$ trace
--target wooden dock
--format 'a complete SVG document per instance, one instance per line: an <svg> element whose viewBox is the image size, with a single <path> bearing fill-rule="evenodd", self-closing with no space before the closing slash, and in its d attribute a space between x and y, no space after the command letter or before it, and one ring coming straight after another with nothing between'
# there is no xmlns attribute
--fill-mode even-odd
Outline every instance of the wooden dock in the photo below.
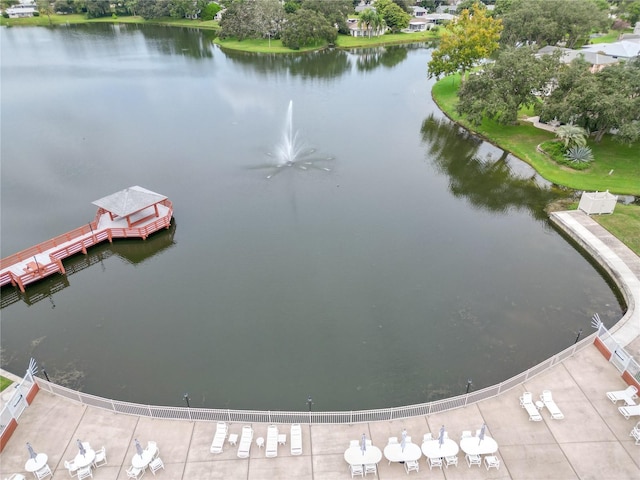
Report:
<svg viewBox="0 0 640 480"><path fill-rule="evenodd" d="M114 238L146 238L153 233L163 228L169 229L173 215L173 205L166 197L136 186L103 198L93 203L100 206L93 221L81 227L0 260L0 287L10 284L24 292L27 285L57 273L66 274L62 260L78 253L86 254L89 247L105 241L112 242Z"/></svg>

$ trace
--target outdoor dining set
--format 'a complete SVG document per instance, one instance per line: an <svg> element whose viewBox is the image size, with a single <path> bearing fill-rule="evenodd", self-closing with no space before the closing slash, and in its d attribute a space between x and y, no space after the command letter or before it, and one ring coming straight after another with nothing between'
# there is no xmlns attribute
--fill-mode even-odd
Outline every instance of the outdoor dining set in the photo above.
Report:
<svg viewBox="0 0 640 480"><path fill-rule="evenodd" d="M93 477L96 469L107 464L106 448L103 446L96 451L89 442L76 440L78 452L72 460L64 460L64 466L68 471L69 475L80 480ZM159 456L159 450L155 441L148 441L146 448L143 448L139 441L135 439L136 452L133 456L131 465L126 471L128 478L140 479L144 474L148 467L154 475L160 469L164 469L164 465ZM54 475L48 463L48 455L44 453L37 453L29 442L26 443L29 456L25 464L25 470L33 474L37 480L45 479ZM15 474L9 477L13 480L24 480L24 476L20 474Z"/></svg>
<svg viewBox="0 0 640 480"><path fill-rule="evenodd" d="M370 473L377 475L378 471L378 464L384 455L390 465L394 463L402 464L407 474L413 471L418 472L420 468L420 459L424 454L429 469L454 466L458 466L458 452L462 450L469 468L475 465L480 466L484 463L487 470L491 468L499 469L500 461L496 454L498 447L497 442L486 434L486 425L485 424L473 434L471 430L462 432L459 443L450 438L444 426L440 428L438 435L434 438L431 433L424 433L421 446L415 443L406 430L402 430L400 437L389 437L387 444L383 450L373 445L371 440L363 434L360 440L351 440L349 445L344 454L344 458L348 465L352 478L356 476L365 476Z"/></svg>

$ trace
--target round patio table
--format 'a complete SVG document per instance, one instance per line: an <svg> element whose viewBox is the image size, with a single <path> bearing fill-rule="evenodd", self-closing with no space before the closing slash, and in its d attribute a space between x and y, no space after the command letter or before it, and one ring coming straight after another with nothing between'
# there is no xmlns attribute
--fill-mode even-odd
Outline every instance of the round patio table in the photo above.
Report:
<svg viewBox="0 0 640 480"><path fill-rule="evenodd" d="M93 449L85 447L85 453L83 456L80 452L75 456L74 461L75 465L79 468L83 468L88 466L92 464L95 459L96 453Z"/></svg>
<svg viewBox="0 0 640 480"><path fill-rule="evenodd" d="M382 458L382 451L377 447L369 445L364 452L362 450L360 446L348 448L344 454L345 461L351 465L377 464Z"/></svg>
<svg viewBox="0 0 640 480"><path fill-rule="evenodd" d="M445 439L441 446L438 439L429 441L422 443L422 451L425 456L429 458L441 458L453 456L457 455L459 451L458 444L454 440L450 439Z"/></svg>
<svg viewBox="0 0 640 480"><path fill-rule="evenodd" d="M475 455L486 455L495 453L498 449L498 443L492 438L485 435L482 441L477 437L468 437L460 439L460 447L466 454Z"/></svg>
<svg viewBox="0 0 640 480"><path fill-rule="evenodd" d="M384 449L384 456L391 462L397 462L416 461L421 457L422 453L419 445L412 443L407 443L403 450L400 443L396 444L388 444Z"/></svg>
<svg viewBox="0 0 640 480"><path fill-rule="evenodd" d="M136 453L132 459L132 466L139 469L145 469L153 459L153 453L146 450L141 455Z"/></svg>
<svg viewBox="0 0 640 480"><path fill-rule="evenodd" d="M47 454L42 453L37 454L35 459L31 458L28 459L25 464L25 470L29 472L35 472L41 469L47 464L48 458Z"/></svg>

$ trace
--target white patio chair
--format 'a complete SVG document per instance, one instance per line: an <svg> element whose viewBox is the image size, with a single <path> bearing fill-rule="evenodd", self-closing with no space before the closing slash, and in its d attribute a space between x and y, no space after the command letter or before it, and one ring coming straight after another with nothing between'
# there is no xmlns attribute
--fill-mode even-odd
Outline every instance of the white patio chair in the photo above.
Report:
<svg viewBox="0 0 640 480"><path fill-rule="evenodd" d="M389 437L388 439L388 443L389 445L394 444L398 444L398 437Z"/></svg>
<svg viewBox="0 0 640 480"><path fill-rule="evenodd" d="M468 465L470 469L472 465L476 465L481 466L482 462L480 455L467 454L465 455Z"/></svg>
<svg viewBox="0 0 640 480"><path fill-rule="evenodd" d="M447 468L451 465L458 467L458 456L456 455L453 456L449 456L445 457L445 465Z"/></svg>
<svg viewBox="0 0 640 480"><path fill-rule="evenodd" d="M363 465L349 465L352 478L357 475L364 477L364 470Z"/></svg>
<svg viewBox="0 0 640 480"><path fill-rule="evenodd" d="M127 476L128 478L139 479L144 475L145 470L140 468L132 467L134 466L129 466L127 470L126 469Z"/></svg>
<svg viewBox="0 0 640 480"><path fill-rule="evenodd" d="M6 479L4 480L26 480L26 478L24 475L16 473L15 473Z"/></svg>
<svg viewBox="0 0 640 480"><path fill-rule="evenodd" d="M152 458L154 459L158 457L160 452L156 442L154 441L148 441L146 449L147 451L152 452Z"/></svg>
<svg viewBox="0 0 640 480"><path fill-rule="evenodd" d="M553 400L551 391L545 389L540 397L540 398L551 415L552 419L563 419L564 416Z"/></svg>
<svg viewBox="0 0 640 480"><path fill-rule="evenodd" d="M78 468L74 461L68 462L70 461L64 461L64 466L72 477L76 475Z"/></svg>
<svg viewBox="0 0 640 480"><path fill-rule="evenodd" d="M524 408L525 408L529 416L529 420L532 421L542 421L542 417L537 407L532 403L525 403L523 407Z"/></svg>
<svg viewBox="0 0 640 480"><path fill-rule="evenodd" d="M434 468L435 467L442 469L443 461L442 463L442 458L433 458L429 457L428 460L430 470Z"/></svg>
<svg viewBox="0 0 640 480"><path fill-rule="evenodd" d="M636 445L640 444L640 422L638 422L630 432L630 436L634 438L635 439L635 443Z"/></svg>
<svg viewBox="0 0 640 480"><path fill-rule="evenodd" d="M224 422L217 422L216 431L210 448L210 452L215 454L222 453L223 449L224 442L227 436L228 430L227 424Z"/></svg>
<svg viewBox="0 0 640 480"><path fill-rule="evenodd" d="M532 395L530 392L524 392L522 396L520 398L520 405L524 408L526 403L527 404L533 404L533 400Z"/></svg>
<svg viewBox="0 0 640 480"><path fill-rule="evenodd" d="M433 440L432 435L431 433L425 433L423 436L423 443L429 441Z"/></svg>
<svg viewBox="0 0 640 480"><path fill-rule="evenodd" d="M607 396L614 404L618 401L623 400L627 406L632 406L636 404L634 400L637 396L638 390L635 386L629 385L625 390L613 391L605 393Z"/></svg>
<svg viewBox="0 0 640 480"><path fill-rule="evenodd" d="M464 430L463 432L462 430L461 438L465 438L472 437L472 432L469 430Z"/></svg>
<svg viewBox="0 0 640 480"><path fill-rule="evenodd" d="M278 453L278 429L276 425L269 425L268 427L266 444L265 455L268 458L272 458L277 457Z"/></svg>
<svg viewBox="0 0 640 480"><path fill-rule="evenodd" d="M365 476L370 473L377 475L377 465L375 464L365 464L364 467L364 474Z"/></svg>
<svg viewBox="0 0 640 480"><path fill-rule="evenodd" d="M618 407L619 412L628 420L631 416L640 416L640 406L636 405L637 406Z"/></svg>
<svg viewBox="0 0 640 480"><path fill-rule="evenodd" d="M253 438L253 431L252 426L246 425L242 427L242 432L238 448L237 455L240 458L248 458L250 454L250 450Z"/></svg>
<svg viewBox="0 0 640 480"><path fill-rule="evenodd" d="M406 471L408 475L410 471L414 471L419 472L419 462L417 461L405 461L404 465Z"/></svg>
<svg viewBox="0 0 640 480"><path fill-rule="evenodd" d="M151 472L155 477L155 472L159 470L160 469L164 469L165 467L163 462L160 457L156 457L155 459L150 462L149 467L151 471Z"/></svg>
<svg viewBox="0 0 640 480"><path fill-rule="evenodd" d="M78 480L80 480L88 478L93 478L93 476L92 471L90 466L86 467L85 467L78 469L77 474L77 476Z"/></svg>
<svg viewBox="0 0 640 480"><path fill-rule="evenodd" d="M291 455L302 455L302 433L300 424L292 424L290 434L291 448L290 446L291 451Z"/></svg>
<svg viewBox="0 0 640 480"><path fill-rule="evenodd" d="M487 469L494 468L499 469L500 465L500 461L497 456L492 455L488 455L484 457L484 462Z"/></svg>
<svg viewBox="0 0 640 480"><path fill-rule="evenodd" d="M104 446L100 449L100 450L96 451L96 456L94 460L93 464L96 468L107 464L106 450Z"/></svg>
<svg viewBox="0 0 640 480"><path fill-rule="evenodd" d="M35 472L34 473L37 479L41 480L49 476L53 476L52 472L48 464L45 465L45 466Z"/></svg>
<svg viewBox="0 0 640 480"><path fill-rule="evenodd" d="M279 433L278 436L278 444L284 446L286 446L287 437L286 434Z"/></svg>

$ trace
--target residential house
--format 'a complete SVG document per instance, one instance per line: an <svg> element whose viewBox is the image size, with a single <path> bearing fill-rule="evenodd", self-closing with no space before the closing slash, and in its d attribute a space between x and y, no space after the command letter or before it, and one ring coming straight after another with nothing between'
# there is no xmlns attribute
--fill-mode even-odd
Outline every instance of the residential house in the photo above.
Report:
<svg viewBox="0 0 640 480"><path fill-rule="evenodd" d="M35 12L37 11L35 3L31 2L22 2L6 9L5 11L10 18L18 18L33 17Z"/></svg>
<svg viewBox="0 0 640 480"><path fill-rule="evenodd" d="M552 53L557 50L562 52L560 60L563 63L568 64L576 58L581 57L591 65L590 71L594 72L599 71L609 65L620 62L620 59L601 53L582 50L575 50L563 47L549 46L545 46L539 50L537 54L538 56Z"/></svg>
<svg viewBox="0 0 640 480"><path fill-rule="evenodd" d="M347 24L351 36L357 37L382 36L386 31L386 27L373 30L369 31L364 24L359 26L357 19L348 19Z"/></svg>
<svg viewBox="0 0 640 480"><path fill-rule="evenodd" d="M582 51L597 53L599 53L610 56L617 59L628 60L639 55L640 55L640 43L628 40L622 40L617 42L583 46Z"/></svg>

